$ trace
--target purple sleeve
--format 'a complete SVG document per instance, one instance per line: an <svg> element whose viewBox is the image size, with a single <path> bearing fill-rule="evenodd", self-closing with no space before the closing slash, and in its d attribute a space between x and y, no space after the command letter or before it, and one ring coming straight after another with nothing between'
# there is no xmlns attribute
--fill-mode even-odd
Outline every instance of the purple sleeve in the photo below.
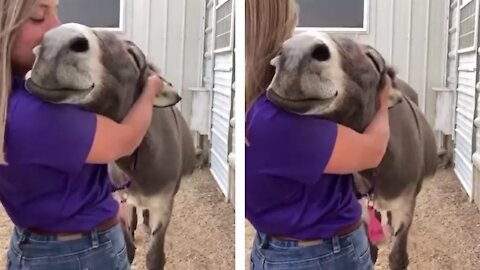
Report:
<svg viewBox="0 0 480 270"><path fill-rule="evenodd" d="M336 123L328 120L306 116L288 115L284 115L280 119L276 119L253 132L252 142L251 140L252 147L259 147L255 159L262 173L269 174L270 176L297 181L307 184L312 184L320 180L332 154L336 141L338 127Z"/></svg>
<svg viewBox="0 0 480 270"><path fill-rule="evenodd" d="M76 173L80 171L84 165L87 157L92 145L96 129L96 114L85 111L71 105L60 105L43 102L32 97L16 104L13 108L9 110L7 126L7 135L6 142L7 160L11 165L20 164L35 164L50 167L68 173Z"/></svg>

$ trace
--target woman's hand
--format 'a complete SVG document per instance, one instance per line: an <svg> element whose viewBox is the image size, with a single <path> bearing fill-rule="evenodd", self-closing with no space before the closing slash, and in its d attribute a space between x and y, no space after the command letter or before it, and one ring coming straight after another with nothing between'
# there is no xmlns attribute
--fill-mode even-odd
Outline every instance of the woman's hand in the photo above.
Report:
<svg viewBox="0 0 480 270"><path fill-rule="evenodd" d="M152 91L154 94L155 95L159 94L164 88L164 82L157 74L153 74L148 77L144 89L144 91Z"/></svg>
<svg viewBox="0 0 480 270"><path fill-rule="evenodd" d="M130 229L130 225L132 210L126 202L120 202L119 205L119 207L117 215L120 221L126 228Z"/></svg>

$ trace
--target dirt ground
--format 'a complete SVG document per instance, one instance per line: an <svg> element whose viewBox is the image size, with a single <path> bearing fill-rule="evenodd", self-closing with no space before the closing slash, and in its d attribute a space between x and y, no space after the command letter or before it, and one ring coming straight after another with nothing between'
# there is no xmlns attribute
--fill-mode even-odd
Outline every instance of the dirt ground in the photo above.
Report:
<svg viewBox="0 0 480 270"><path fill-rule="evenodd" d="M480 270L480 214L477 207L473 204L468 202L468 198L461 188L460 183L451 169L439 171L434 179L424 183L423 189L419 196L409 240L408 250L410 257L410 270ZM380 247L379 258L375 267L378 270L388 270L388 245ZM246 228L246 266L248 266L251 246L255 230L247 223Z"/></svg>
<svg viewBox="0 0 480 270"><path fill-rule="evenodd" d="M166 241L167 270L174 269L189 270L234 269L234 254L235 250L234 241L234 210L232 205L225 202L224 197L218 189L208 169L198 170L190 177L183 180L180 190L176 197L172 220L167 232ZM5 265L4 261L12 226L2 207L0 211L0 252L4 255L0 257L0 266ZM137 251L133 267L136 270L146 269L144 261L147 236L143 227L139 226L136 233L136 241Z"/></svg>

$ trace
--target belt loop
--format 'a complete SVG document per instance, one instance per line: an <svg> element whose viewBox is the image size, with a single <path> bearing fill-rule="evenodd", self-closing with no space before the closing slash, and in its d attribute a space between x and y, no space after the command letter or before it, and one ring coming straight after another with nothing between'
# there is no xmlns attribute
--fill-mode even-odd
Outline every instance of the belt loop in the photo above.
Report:
<svg viewBox="0 0 480 270"><path fill-rule="evenodd" d="M18 256L18 260L17 263L22 267L23 255L24 257L22 245L25 243L26 243L30 233L25 229L21 229L17 227L17 232L20 234L17 243L17 245L20 251L20 256Z"/></svg>
<svg viewBox="0 0 480 270"><path fill-rule="evenodd" d="M17 243L19 247L26 242L29 235L29 232L25 229L20 229L17 231L21 234L20 235L19 239Z"/></svg>
<svg viewBox="0 0 480 270"><path fill-rule="evenodd" d="M267 245L267 241L268 241L267 237L269 237L265 234L261 233L257 233L260 241L259 243L259 247L260 249L264 249Z"/></svg>
<svg viewBox="0 0 480 270"><path fill-rule="evenodd" d="M341 251L341 247L340 243L339 238L338 236L334 236L332 239L333 253L336 254Z"/></svg>
<svg viewBox="0 0 480 270"><path fill-rule="evenodd" d="M95 248L99 247L99 243L98 232L95 228L90 234L91 236L92 248L96 249Z"/></svg>

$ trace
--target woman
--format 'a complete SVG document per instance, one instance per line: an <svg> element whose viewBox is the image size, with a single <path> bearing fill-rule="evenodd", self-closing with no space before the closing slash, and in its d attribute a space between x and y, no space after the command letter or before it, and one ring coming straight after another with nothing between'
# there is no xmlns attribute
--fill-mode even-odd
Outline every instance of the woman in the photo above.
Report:
<svg viewBox="0 0 480 270"><path fill-rule="evenodd" d="M387 99L390 80L380 94L381 107L364 134L360 134L349 128L319 117L291 114L275 106L267 100L264 93L274 74L274 68L268 63L279 51L283 42L292 35L297 21L295 1L261 0L246 0L246 134L248 142L246 149L246 217L257 231L251 254L251 269L333 269L338 270L373 269L367 236L361 222L361 208L354 194L352 173L361 170L378 166L385 152L389 137Z"/></svg>
<svg viewBox="0 0 480 270"><path fill-rule="evenodd" d="M154 96L161 90L163 83L155 76L150 77L141 96L120 124L109 119L70 105L56 105L45 102L29 94L24 87L24 76L34 63L33 48L38 45L47 31L59 25L57 14L58 0L0 0L0 63L1 111L5 112L0 130L2 147L5 152L2 163L7 165L0 166L0 200L15 226L8 252L8 269L63 269L129 269L124 240L117 216L119 206L112 196L106 164L124 156L131 154L140 143L151 121Z"/></svg>

